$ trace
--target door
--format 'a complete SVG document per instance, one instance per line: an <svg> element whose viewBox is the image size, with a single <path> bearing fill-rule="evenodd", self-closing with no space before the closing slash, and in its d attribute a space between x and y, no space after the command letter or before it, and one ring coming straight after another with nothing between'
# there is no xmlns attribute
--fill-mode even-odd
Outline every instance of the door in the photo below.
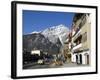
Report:
<svg viewBox="0 0 100 80"><path fill-rule="evenodd" d="M78 55L76 55L76 62L78 65Z"/></svg>
<svg viewBox="0 0 100 80"><path fill-rule="evenodd" d="M80 64L82 64L82 54L78 55L80 56Z"/></svg>
<svg viewBox="0 0 100 80"><path fill-rule="evenodd" d="M87 59L87 64L89 64L89 55L86 55Z"/></svg>
<svg viewBox="0 0 100 80"><path fill-rule="evenodd" d="M89 64L89 54L87 52L85 55L85 63L88 64Z"/></svg>

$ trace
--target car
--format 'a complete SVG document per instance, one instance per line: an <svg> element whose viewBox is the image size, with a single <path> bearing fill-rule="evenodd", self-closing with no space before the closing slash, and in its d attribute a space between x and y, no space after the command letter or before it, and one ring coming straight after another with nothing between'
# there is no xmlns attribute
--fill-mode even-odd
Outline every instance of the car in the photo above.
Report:
<svg viewBox="0 0 100 80"><path fill-rule="evenodd" d="M42 59L40 59L36 62L39 64L44 64L44 60Z"/></svg>

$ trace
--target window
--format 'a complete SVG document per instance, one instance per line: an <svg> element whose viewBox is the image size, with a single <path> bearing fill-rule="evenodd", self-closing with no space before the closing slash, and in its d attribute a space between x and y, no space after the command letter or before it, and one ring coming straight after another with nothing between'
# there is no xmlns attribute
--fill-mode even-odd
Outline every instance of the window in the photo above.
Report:
<svg viewBox="0 0 100 80"><path fill-rule="evenodd" d="M82 41L82 35L80 35L74 42L76 45L75 46L81 43Z"/></svg>

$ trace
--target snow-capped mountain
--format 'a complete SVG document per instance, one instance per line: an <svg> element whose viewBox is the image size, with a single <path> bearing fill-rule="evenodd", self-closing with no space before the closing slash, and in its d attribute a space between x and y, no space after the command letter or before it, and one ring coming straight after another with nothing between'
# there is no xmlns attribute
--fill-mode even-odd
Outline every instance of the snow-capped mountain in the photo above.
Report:
<svg viewBox="0 0 100 80"><path fill-rule="evenodd" d="M38 32L39 31L35 31L29 34L40 33L40 31Z"/></svg>
<svg viewBox="0 0 100 80"><path fill-rule="evenodd" d="M62 45L63 47L63 42L66 40L69 30L67 27L61 24L61 25L51 27L46 29L42 31L36 32L38 31L35 31L29 34L25 35L23 35L23 50L27 50L29 52L34 49L43 50L44 52L48 52L50 54L58 54L60 52Z"/></svg>
<svg viewBox="0 0 100 80"><path fill-rule="evenodd" d="M60 49L62 45L59 39L58 39L56 43L54 44L51 42L50 42L48 38L44 38L46 37L40 33L35 33L33 34L23 35L23 51L26 50L24 51L31 52L33 49L42 50L45 52L48 52L48 54L58 54L60 51Z"/></svg>
<svg viewBox="0 0 100 80"><path fill-rule="evenodd" d="M46 29L40 33L43 35L47 38L53 43L56 43L58 39L58 37L61 42L63 46L63 43L67 37L67 36L69 32L69 30L65 25L61 24L60 25L51 27Z"/></svg>

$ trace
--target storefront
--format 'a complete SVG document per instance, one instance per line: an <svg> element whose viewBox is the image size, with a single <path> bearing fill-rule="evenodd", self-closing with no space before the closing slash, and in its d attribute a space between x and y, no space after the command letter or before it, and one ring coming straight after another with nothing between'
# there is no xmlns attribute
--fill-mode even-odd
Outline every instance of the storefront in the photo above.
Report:
<svg viewBox="0 0 100 80"><path fill-rule="evenodd" d="M79 64L90 64L90 53L89 49L84 49L86 50L76 51L78 52L73 52L72 57L72 62Z"/></svg>

